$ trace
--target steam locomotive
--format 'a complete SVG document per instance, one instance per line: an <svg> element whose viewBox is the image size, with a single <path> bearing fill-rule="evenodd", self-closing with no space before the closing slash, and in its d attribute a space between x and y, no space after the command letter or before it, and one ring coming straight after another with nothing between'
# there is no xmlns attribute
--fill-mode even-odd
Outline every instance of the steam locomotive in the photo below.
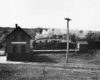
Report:
<svg viewBox="0 0 100 80"><path fill-rule="evenodd" d="M32 46L33 44L33 50L53 50L66 49L67 47L67 40L57 39L36 39L38 40L34 40ZM69 49L75 49L76 47L76 43L74 42L69 41Z"/></svg>

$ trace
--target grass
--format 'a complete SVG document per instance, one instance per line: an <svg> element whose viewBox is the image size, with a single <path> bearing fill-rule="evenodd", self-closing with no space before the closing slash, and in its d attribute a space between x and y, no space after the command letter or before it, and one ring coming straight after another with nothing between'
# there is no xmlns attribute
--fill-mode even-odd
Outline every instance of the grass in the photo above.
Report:
<svg viewBox="0 0 100 80"><path fill-rule="evenodd" d="M63 69L59 69L53 68L43 67L35 66L28 64L0 64L0 80L100 80L100 74L99 72L91 71L93 72L85 71L76 71L69 69L65 69L67 70Z"/></svg>
<svg viewBox="0 0 100 80"><path fill-rule="evenodd" d="M82 53L78 53L77 55L73 53L68 53L70 54L69 57L69 63L73 64L72 65L70 68L70 65L65 65L61 67L53 65L56 63L58 64L58 63L63 65L65 63L66 55L65 53L57 54L59 53L53 54L54 53L50 54L41 54L33 55L32 58L32 62L29 64L0 64L0 80L100 80L100 55L100 51L93 51L95 52ZM96 66L98 66L99 64L99 69L96 70L90 66L92 64ZM85 66L89 66L85 68L81 66L81 69L78 64L85 64ZM33 65L33 62L38 62L39 65ZM89 71L89 68L91 68L91 71ZM77 67L73 67L77 65L78 65ZM78 70L73 70L76 69ZM26 63L28 63L27 61ZM46 65L43 65L44 64Z"/></svg>
<svg viewBox="0 0 100 80"><path fill-rule="evenodd" d="M77 54L73 53L69 53L69 58L68 59L69 63L73 63L84 64L93 64L100 65L100 51L96 51L94 52L90 53L92 52L83 53L79 53ZM39 62L52 63L62 63L62 64L66 62L65 59L66 61L66 54L64 53L53 53L51 54L38 54L33 56L33 62L36 61L34 62Z"/></svg>

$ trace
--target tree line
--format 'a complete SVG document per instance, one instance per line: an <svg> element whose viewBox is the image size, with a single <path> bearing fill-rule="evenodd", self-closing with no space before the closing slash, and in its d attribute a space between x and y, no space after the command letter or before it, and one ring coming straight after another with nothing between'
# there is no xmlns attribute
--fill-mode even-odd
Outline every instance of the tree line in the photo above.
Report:
<svg viewBox="0 0 100 80"><path fill-rule="evenodd" d="M69 36L70 40L72 40L74 42L78 41L76 40L85 41L99 41L100 39L100 31L88 31L88 33L83 37L79 36L76 34L74 34L70 33ZM36 33L40 33L44 30L49 30L47 28L43 28L39 27L37 28L24 28L25 31L34 39L35 39ZM0 27L0 40L5 38L3 37L5 36L11 32L14 28L6 27ZM81 30L80 29L79 34L82 34L84 32ZM66 35L65 34L65 36L66 36Z"/></svg>

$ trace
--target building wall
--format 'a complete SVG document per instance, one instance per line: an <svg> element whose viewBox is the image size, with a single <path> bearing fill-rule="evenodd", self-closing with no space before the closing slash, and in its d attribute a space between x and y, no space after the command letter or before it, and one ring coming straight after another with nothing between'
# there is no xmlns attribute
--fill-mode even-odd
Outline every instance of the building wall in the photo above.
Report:
<svg viewBox="0 0 100 80"><path fill-rule="evenodd" d="M26 53L30 53L30 38L24 33L26 36L25 37L25 41L21 41L21 34L23 34L23 32L19 29L20 30L16 30L13 34L10 35L9 36L6 41L7 51L7 53L13 53L14 55L12 45L17 45L17 53L21 53L21 45L26 45L26 50L25 48L26 52ZM15 34L17 34L17 41L12 41L12 35ZM13 44L10 42L26 42L26 44Z"/></svg>
<svg viewBox="0 0 100 80"><path fill-rule="evenodd" d="M12 53L12 47L11 43L12 41L12 37L10 35L6 40L6 52L8 53Z"/></svg>

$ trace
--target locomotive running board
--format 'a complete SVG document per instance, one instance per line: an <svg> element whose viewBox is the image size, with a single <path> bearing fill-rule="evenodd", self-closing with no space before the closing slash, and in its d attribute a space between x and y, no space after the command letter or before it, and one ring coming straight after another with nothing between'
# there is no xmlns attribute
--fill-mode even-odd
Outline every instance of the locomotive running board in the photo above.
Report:
<svg viewBox="0 0 100 80"><path fill-rule="evenodd" d="M33 50L33 52L66 52L66 49L62 49L64 50ZM69 49L70 53L72 51L77 51L74 49Z"/></svg>

